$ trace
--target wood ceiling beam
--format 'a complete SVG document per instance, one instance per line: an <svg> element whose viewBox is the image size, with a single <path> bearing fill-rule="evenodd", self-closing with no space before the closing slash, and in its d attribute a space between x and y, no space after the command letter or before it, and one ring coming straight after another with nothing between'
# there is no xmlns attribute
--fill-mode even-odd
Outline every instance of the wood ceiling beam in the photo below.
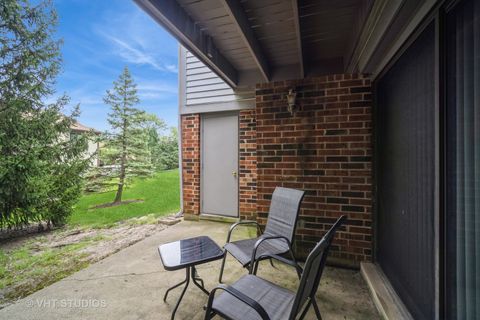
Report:
<svg viewBox="0 0 480 320"><path fill-rule="evenodd" d="M298 4L298 0L292 0L293 17L294 27L295 25L296 40L298 49L299 71L299 75L301 79L305 77L304 66L304 59L302 43L300 26L299 13Z"/></svg>
<svg viewBox="0 0 480 320"><path fill-rule="evenodd" d="M238 81L238 72L224 56L219 51L214 44L212 38L206 33L200 30L200 27L175 0L134 0L141 8L151 16L177 39L184 46L194 54L214 72L233 88L237 87Z"/></svg>
<svg viewBox="0 0 480 320"><path fill-rule="evenodd" d="M257 65L265 81L270 81L270 67L265 55L264 54L259 42L250 26L249 22L244 10L241 5L239 0L224 0L224 4L226 9L228 13L232 19L238 30L240 35Z"/></svg>

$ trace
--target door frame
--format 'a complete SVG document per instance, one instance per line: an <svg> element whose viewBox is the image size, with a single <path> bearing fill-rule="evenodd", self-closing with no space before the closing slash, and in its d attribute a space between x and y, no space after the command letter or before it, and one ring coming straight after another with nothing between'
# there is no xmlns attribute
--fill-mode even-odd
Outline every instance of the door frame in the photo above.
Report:
<svg viewBox="0 0 480 320"><path fill-rule="evenodd" d="M239 111L223 111L225 112L220 112L204 113L200 114L200 216L205 215L212 215L229 218L238 219L240 214L240 138L239 129L240 131L240 115ZM237 183L237 201L236 216L225 215L219 214L205 213L203 209L204 205L204 176L204 134L204 119L207 118L222 117L227 116L237 116Z"/></svg>

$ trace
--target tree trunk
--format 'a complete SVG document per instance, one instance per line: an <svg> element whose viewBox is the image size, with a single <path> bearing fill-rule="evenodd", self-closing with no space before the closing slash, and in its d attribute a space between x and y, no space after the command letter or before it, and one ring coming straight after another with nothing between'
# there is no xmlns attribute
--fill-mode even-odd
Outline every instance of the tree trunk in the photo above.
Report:
<svg viewBox="0 0 480 320"><path fill-rule="evenodd" d="M114 203L120 203L122 199L123 190L125 177L125 167L124 156L122 155L121 165L120 169L120 173L118 186L116 194L114 201Z"/></svg>
<svg viewBox="0 0 480 320"><path fill-rule="evenodd" d="M118 184L118 187L115 198L113 203L120 203L122 198L123 190L123 180L122 178Z"/></svg>
<svg viewBox="0 0 480 320"><path fill-rule="evenodd" d="M122 155L120 165L120 173L118 187L115 198L113 203L120 203L122 199L123 190L126 173L126 121L124 121L122 148Z"/></svg>

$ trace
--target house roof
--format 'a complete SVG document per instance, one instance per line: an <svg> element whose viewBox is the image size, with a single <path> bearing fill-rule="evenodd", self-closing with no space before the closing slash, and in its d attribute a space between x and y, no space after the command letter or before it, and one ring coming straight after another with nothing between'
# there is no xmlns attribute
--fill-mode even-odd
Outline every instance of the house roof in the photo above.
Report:
<svg viewBox="0 0 480 320"><path fill-rule="evenodd" d="M96 134L100 134L101 132L93 128L88 127L82 124L77 121L75 121L70 127L71 130L79 132L88 132L92 131L96 133Z"/></svg>

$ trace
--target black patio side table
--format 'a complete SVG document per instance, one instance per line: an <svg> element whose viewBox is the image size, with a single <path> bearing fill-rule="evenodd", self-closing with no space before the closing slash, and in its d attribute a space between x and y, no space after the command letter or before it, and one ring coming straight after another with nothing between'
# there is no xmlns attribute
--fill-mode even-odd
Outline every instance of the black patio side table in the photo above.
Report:
<svg viewBox="0 0 480 320"><path fill-rule="evenodd" d="M190 277L196 286L202 290L205 294L209 295L209 292L205 289L203 281L198 275L195 266L201 264L220 259L224 256L224 252L212 239L207 236L195 237L163 244L158 247L159 254L165 270L172 271L186 268L186 276L185 280L173 286L167 290L164 296L164 301L166 301L169 292L174 289L184 284L186 284L172 313L171 319L173 320L176 312L190 282Z"/></svg>

